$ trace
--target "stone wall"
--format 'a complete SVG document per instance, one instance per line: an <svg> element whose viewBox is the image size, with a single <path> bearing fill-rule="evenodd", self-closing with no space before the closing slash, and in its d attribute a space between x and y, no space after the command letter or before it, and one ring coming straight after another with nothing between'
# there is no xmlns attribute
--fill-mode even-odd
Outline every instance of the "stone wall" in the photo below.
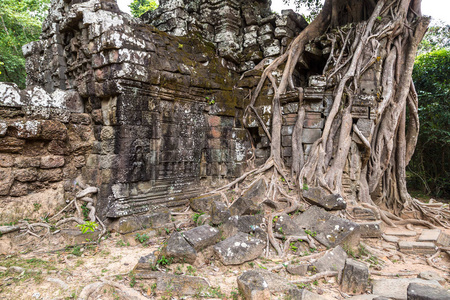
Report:
<svg viewBox="0 0 450 300"><path fill-rule="evenodd" d="M232 0L161 0L159 8L154 11L147 12L141 17L145 22L153 25L160 30L178 36L183 36L192 32L197 32L206 40L215 44L219 56L226 58L230 63L229 67L241 72L250 70L264 58L275 57L283 53L290 41L302 30L308 25L304 18L290 10L285 10L279 15L271 11L271 1L267 0L250 1Z"/></svg>
<svg viewBox="0 0 450 300"><path fill-rule="evenodd" d="M61 208L65 204L64 195L75 191L77 179L86 163L86 156L91 150L94 137L91 115L69 109L77 104L81 99L72 93L59 90L50 95L40 87L30 87L25 90L20 91L15 84L0 83L0 219L4 222L9 222L24 218L37 218L44 217L58 207Z"/></svg>
<svg viewBox="0 0 450 300"><path fill-rule="evenodd" d="M233 89L239 77L239 73L232 69L228 61L216 55L215 45L194 34L183 37L176 37L160 31L119 11L115 1L101 0L65 2L61 0L53 4L49 16L44 24L41 40L26 45L23 50L27 60L28 85L42 86L48 93L64 92L79 98L75 108L91 119L92 137L89 150L85 154L85 164L80 170L84 180L100 189L97 205L98 212L103 217L115 218L135 214L149 213L163 206L172 207L186 203L188 198L203 192L209 187L221 184L241 174L246 166L245 159L250 146L246 132L238 118L242 115L246 88Z"/></svg>
<svg viewBox="0 0 450 300"><path fill-rule="evenodd" d="M279 16L270 12L270 1L211 0L207 1L162 1L159 9L143 16L142 21L120 12L114 0L69 1L60 0L53 3L40 40L24 46L23 51L27 60L27 89L21 92L14 86L3 84L0 104L5 120L0 123L2 182L1 201L51 187L53 181L63 183L67 194L74 191L73 182L77 177L99 188L97 210L102 218L116 218L137 214L149 214L162 207L175 207L215 186L220 185L242 174L247 166L247 158L256 155L256 165L262 164L270 153L267 137L252 114L244 115L248 93L260 80L261 70L247 71L264 58L271 58L283 52L290 40L306 26L304 19L290 11L285 11ZM331 47L324 37L310 42L293 78L295 85L304 87L306 117L303 128L303 146L306 157L315 140L320 137L332 100L330 83L326 84L320 75ZM282 97L283 125L282 136L283 156L288 166L291 162L292 131L298 111L298 92L292 91ZM370 103L377 88L367 84L366 93L355 98L353 110L358 111L358 126L365 129L364 134L370 134L373 114ZM257 111L270 130L272 88L266 83L256 104ZM354 194L355 174L344 178L345 189ZM367 77L379 74L369 69Z"/></svg>

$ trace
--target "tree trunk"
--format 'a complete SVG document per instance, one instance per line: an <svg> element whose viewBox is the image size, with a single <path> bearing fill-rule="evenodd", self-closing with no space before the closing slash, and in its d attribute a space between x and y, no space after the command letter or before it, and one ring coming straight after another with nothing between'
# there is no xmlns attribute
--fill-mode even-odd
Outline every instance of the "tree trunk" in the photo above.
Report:
<svg viewBox="0 0 450 300"><path fill-rule="evenodd" d="M253 106L267 78L271 81L274 90L271 141L271 158L279 168L283 166L281 155L281 130L282 122L280 96L290 89L300 89L300 99L297 122L294 128L292 146L293 151L292 178L299 186L320 186L329 192L343 193L342 186L344 171L349 161L360 159L360 163L350 165L350 173L359 179L358 199L368 205L379 203L399 214L411 200L406 188L405 169L411 158L417 139L419 125L417 111L417 98L411 78L417 48L427 29L429 19L421 16L420 0L326 0L323 9L316 19L303 31L294 40L283 55L273 61L264 71L260 82L253 94L250 105ZM327 60L323 72L327 80L326 89L333 92L333 104L325 123L321 138L314 143L307 159L303 162L302 127L306 112L302 106L302 87L294 87L292 77L298 61L304 56L304 48L312 40L325 34L333 44L330 56ZM365 124L370 124L369 134L361 132L357 125L361 116L354 114L352 99L368 101L374 105L369 108L370 118L364 120ZM368 72L381 75L373 80L377 90L369 95L362 86ZM271 73L278 68L283 68L282 76L278 83ZM408 107L409 122L405 122Z"/></svg>

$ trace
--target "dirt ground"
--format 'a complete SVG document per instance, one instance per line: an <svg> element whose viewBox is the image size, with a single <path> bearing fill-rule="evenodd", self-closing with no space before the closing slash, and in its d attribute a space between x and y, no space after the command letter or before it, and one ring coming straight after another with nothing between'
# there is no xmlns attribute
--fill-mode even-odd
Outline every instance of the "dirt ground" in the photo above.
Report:
<svg viewBox="0 0 450 300"><path fill-rule="evenodd" d="M28 235L19 237L10 234L0 237L0 250L9 252L0 254L0 299L77 299L84 287L92 283L101 281L112 282L134 289L149 299L179 299L169 294L155 294L155 287L152 281L135 279L133 271L140 257L157 252L170 233L170 229L139 231L140 236L146 235L151 237L141 244L136 237L136 233L125 235L110 232L100 244L84 245L77 245L60 234L56 234L42 240ZM204 277L210 283L211 288L187 299L199 298L208 299L240 299L236 280L245 270L262 268L272 270L289 281L299 281L302 277L288 274L281 264L285 264L299 256L291 253L281 259L272 252L269 258L262 257L238 266L224 266L217 260L205 259L203 255L193 266L185 264L170 264L165 270L172 273ZM450 259L446 253L442 253L433 262L444 270L439 270L429 265L424 255L405 255L403 262L401 255L375 257L361 248L360 251L349 252L350 255L370 265L370 279L384 278L416 277L419 272L428 270L436 272L447 280L443 285L449 289L449 274L450 264ZM329 299L345 299L347 295L339 292L339 287L335 277L322 279L299 286L308 289ZM394 244L386 242L381 239L364 239L363 243L383 253L395 249ZM105 285L103 292L90 299L122 299L112 286ZM272 299L287 299L281 295L272 295ZM420 232L423 228L416 226L416 231ZM185 216L187 220L193 216ZM323 248L315 251L327 250Z"/></svg>

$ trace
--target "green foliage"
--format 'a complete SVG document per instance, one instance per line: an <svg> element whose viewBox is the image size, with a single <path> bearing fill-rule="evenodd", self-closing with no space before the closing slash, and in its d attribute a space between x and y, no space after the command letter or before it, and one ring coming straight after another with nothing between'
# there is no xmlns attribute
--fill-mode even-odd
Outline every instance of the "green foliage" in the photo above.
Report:
<svg viewBox="0 0 450 300"><path fill-rule="evenodd" d="M193 220L195 224L197 224L199 217L205 213L201 212L200 213L196 213L192 216L192 220Z"/></svg>
<svg viewBox="0 0 450 300"><path fill-rule="evenodd" d="M140 242L141 244L144 243L149 240L149 236L146 234L145 233L141 235L142 234L137 233L136 236L136 240Z"/></svg>
<svg viewBox="0 0 450 300"><path fill-rule="evenodd" d="M421 42L419 46L418 53L422 54L435 51L444 48L450 49L450 25L446 24L441 21L437 23L430 26L426 34Z"/></svg>
<svg viewBox="0 0 450 300"><path fill-rule="evenodd" d="M133 0L133 1L129 6L132 16L137 17L139 17L146 12L154 10L158 7L158 3L154 0Z"/></svg>
<svg viewBox="0 0 450 300"><path fill-rule="evenodd" d="M41 26L49 8L50 0L0 0L0 81L16 83L20 88L24 88L26 76L25 67L25 60L22 53L22 46L30 42L38 39L41 31Z"/></svg>
<svg viewBox="0 0 450 300"><path fill-rule="evenodd" d="M81 245L77 245L75 246L74 246L71 252L71 254L75 255L76 256L81 256L83 253L81 249L82 248Z"/></svg>
<svg viewBox="0 0 450 300"><path fill-rule="evenodd" d="M305 230L305 232L306 234L312 236L310 237L315 237L317 234L317 232L313 231L315 232L313 232L309 230Z"/></svg>
<svg viewBox="0 0 450 300"><path fill-rule="evenodd" d="M78 224L77 226L81 231L84 234L88 232L89 231L94 232L98 225L96 222L87 221L83 224Z"/></svg>
<svg viewBox="0 0 450 300"><path fill-rule="evenodd" d="M86 207L87 205L88 204L84 204L82 205L81 206L82 212L84 221L90 220L89 219L89 214L90 210Z"/></svg>
<svg viewBox="0 0 450 300"><path fill-rule="evenodd" d="M421 187L424 192L440 197L446 197L450 196L450 89L450 48L433 51L417 57L413 74L413 78L419 98L419 108L420 130L417 144L414 156L410 163L408 176L410 186Z"/></svg>
<svg viewBox="0 0 450 300"><path fill-rule="evenodd" d="M161 256L161 258L157 260L157 265L164 266L168 266L172 264L173 260L173 258L169 257L170 258L166 258L163 254L163 256Z"/></svg>
<svg viewBox="0 0 450 300"><path fill-rule="evenodd" d="M320 12L323 6L322 0L283 0L283 3L286 4L294 3L296 7L296 10L299 11L304 8L310 13L304 16L306 20L310 23Z"/></svg>

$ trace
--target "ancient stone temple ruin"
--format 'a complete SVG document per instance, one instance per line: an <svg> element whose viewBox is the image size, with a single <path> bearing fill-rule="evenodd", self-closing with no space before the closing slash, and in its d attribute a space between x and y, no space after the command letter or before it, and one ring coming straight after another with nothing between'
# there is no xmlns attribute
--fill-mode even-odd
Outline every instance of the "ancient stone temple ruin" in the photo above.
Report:
<svg viewBox="0 0 450 300"><path fill-rule="evenodd" d="M2 220L17 217L17 206L32 212L35 195L50 190L54 199L69 199L79 185L88 184L99 188L96 205L98 214L103 218L117 218L137 214L149 214L162 208L183 205L191 197L199 195L240 175L252 164L261 165L269 154L269 141L253 115L244 113L250 91L258 82L262 71L258 64L265 65L285 50L289 43L308 24L303 18L290 10L277 14L270 12L270 1L208 0L160 0L160 7L136 19L120 11L114 0L55 0L44 24L40 40L23 46L27 71L27 88L21 91L14 84L0 83L0 200L3 204ZM299 63L304 71L293 78L305 88L306 117L303 133L303 145L306 156L312 144L319 137L332 100L331 94L325 90L325 81L320 75L331 47L325 38L312 41L307 47L307 59ZM298 93L291 92L283 96L283 155L288 166L291 159L291 136L298 109ZM369 103L375 99L376 87L367 86L367 95L359 98L353 109L359 113L358 127L367 129L362 133L369 135L373 112ZM270 126L271 90L267 84L257 104L257 110L266 124ZM359 182L355 174L348 174L345 184L348 195L354 194L353 182ZM367 73L377 76L376 71Z"/></svg>

